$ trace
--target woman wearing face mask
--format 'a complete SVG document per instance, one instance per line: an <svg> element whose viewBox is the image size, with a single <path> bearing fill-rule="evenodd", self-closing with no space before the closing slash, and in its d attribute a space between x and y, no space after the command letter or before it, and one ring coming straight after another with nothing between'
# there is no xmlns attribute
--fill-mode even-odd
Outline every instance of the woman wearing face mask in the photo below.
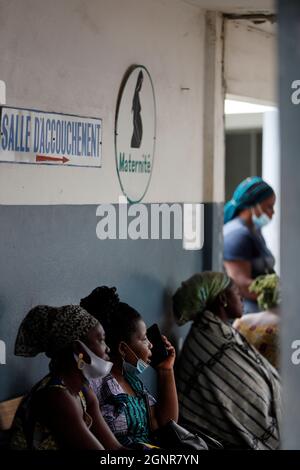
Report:
<svg viewBox="0 0 300 470"><path fill-rule="evenodd" d="M141 374L149 366L152 346L146 335L146 326L140 314L126 303L120 302L115 288L110 288L104 286L96 288L88 297L81 300L81 305L101 322L105 329L113 363L113 367L110 374L102 380L96 380L91 383L99 400L100 408L104 418L119 441L127 447L133 447L137 444L151 444L150 423L153 431L171 420L177 421L178 415L178 402L173 369L175 357L175 351L167 339L163 337L169 356L157 367L158 385L159 394L157 401L148 393L140 379ZM151 419L147 416L150 411Z"/></svg>
<svg viewBox="0 0 300 470"><path fill-rule="evenodd" d="M261 275L274 273L274 257L266 245L261 229L271 221L274 213L275 195L273 190L261 177L249 177L239 184L235 191L231 200L225 205L224 214L224 265L227 273L236 283L244 300L244 313L252 313L260 311L257 301L257 294L249 291L249 287L255 278Z"/></svg>
<svg viewBox="0 0 300 470"><path fill-rule="evenodd" d="M97 399L88 382L93 378L106 375L111 369L112 363L108 362L108 354L109 350L105 342L104 330L97 320L79 306L69 305L58 308L42 305L31 309L20 326L15 346L15 354L19 356L32 357L43 352L51 359L49 367L51 372L36 385L22 401L16 414L12 429L11 448L18 450L26 449L35 450L62 449L119 449L123 448L113 435L100 413Z"/></svg>

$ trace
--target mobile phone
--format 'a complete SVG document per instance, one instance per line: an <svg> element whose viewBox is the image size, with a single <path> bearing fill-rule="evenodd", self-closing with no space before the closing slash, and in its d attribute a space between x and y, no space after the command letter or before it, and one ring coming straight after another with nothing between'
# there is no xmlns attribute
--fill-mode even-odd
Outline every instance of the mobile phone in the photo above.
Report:
<svg viewBox="0 0 300 470"><path fill-rule="evenodd" d="M155 367L165 360L168 356L168 352L162 338L159 328L157 324L153 324L152 326L147 329L147 336L150 342L152 343L153 347L151 350L152 353L150 365L153 367Z"/></svg>

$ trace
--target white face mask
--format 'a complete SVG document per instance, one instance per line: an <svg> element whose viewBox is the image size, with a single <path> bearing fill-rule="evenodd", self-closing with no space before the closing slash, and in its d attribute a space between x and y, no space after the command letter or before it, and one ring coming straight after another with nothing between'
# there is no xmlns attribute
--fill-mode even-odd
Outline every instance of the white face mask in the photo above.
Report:
<svg viewBox="0 0 300 470"><path fill-rule="evenodd" d="M87 362L82 361L83 366L80 370L87 380L95 379L98 378L103 377L109 374L112 368L113 364L112 362L104 360L95 354L82 342L78 340L78 341L82 348L88 355L90 358L90 364L86 363ZM75 352L74 357L77 363L79 358Z"/></svg>

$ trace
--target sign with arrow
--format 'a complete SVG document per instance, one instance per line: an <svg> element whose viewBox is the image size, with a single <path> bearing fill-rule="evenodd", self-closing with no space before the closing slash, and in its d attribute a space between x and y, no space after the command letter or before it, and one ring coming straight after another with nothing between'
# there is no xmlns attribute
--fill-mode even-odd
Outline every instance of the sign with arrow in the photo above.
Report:
<svg viewBox="0 0 300 470"><path fill-rule="evenodd" d="M101 167L102 131L102 119L97 118L62 114L3 106L0 109L1 113L0 124L0 161L17 163L67 165L78 166Z"/></svg>

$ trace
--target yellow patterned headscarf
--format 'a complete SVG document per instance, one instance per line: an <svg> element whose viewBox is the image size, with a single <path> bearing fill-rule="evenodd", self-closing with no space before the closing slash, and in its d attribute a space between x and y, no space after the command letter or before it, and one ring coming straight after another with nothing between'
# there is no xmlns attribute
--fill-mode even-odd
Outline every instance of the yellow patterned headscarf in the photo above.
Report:
<svg viewBox="0 0 300 470"><path fill-rule="evenodd" d="M68 305L60 307L53 307L45 305L39 305L30 310L22 322L19 329L15 345L15 355L20 356L31 357L35 356L39 353L44 352L48 357L52 357L62 349L74 341L79 339L83 339L91 329L97 325L98 321L91 315L78 305Z"/></svg>
<svg viewBox="0 0 300 470"><path fill-rule="evenodd" d="M210 272L208 271L194 275L186 281L182 282L181 287L178 288L173 297L173 309L176 321L178 325L182 325L189 321L195 320L197 316L204 312L207 308L217 297L221 293L230 285L231 279L226 274L219 272Z"/></svg>

